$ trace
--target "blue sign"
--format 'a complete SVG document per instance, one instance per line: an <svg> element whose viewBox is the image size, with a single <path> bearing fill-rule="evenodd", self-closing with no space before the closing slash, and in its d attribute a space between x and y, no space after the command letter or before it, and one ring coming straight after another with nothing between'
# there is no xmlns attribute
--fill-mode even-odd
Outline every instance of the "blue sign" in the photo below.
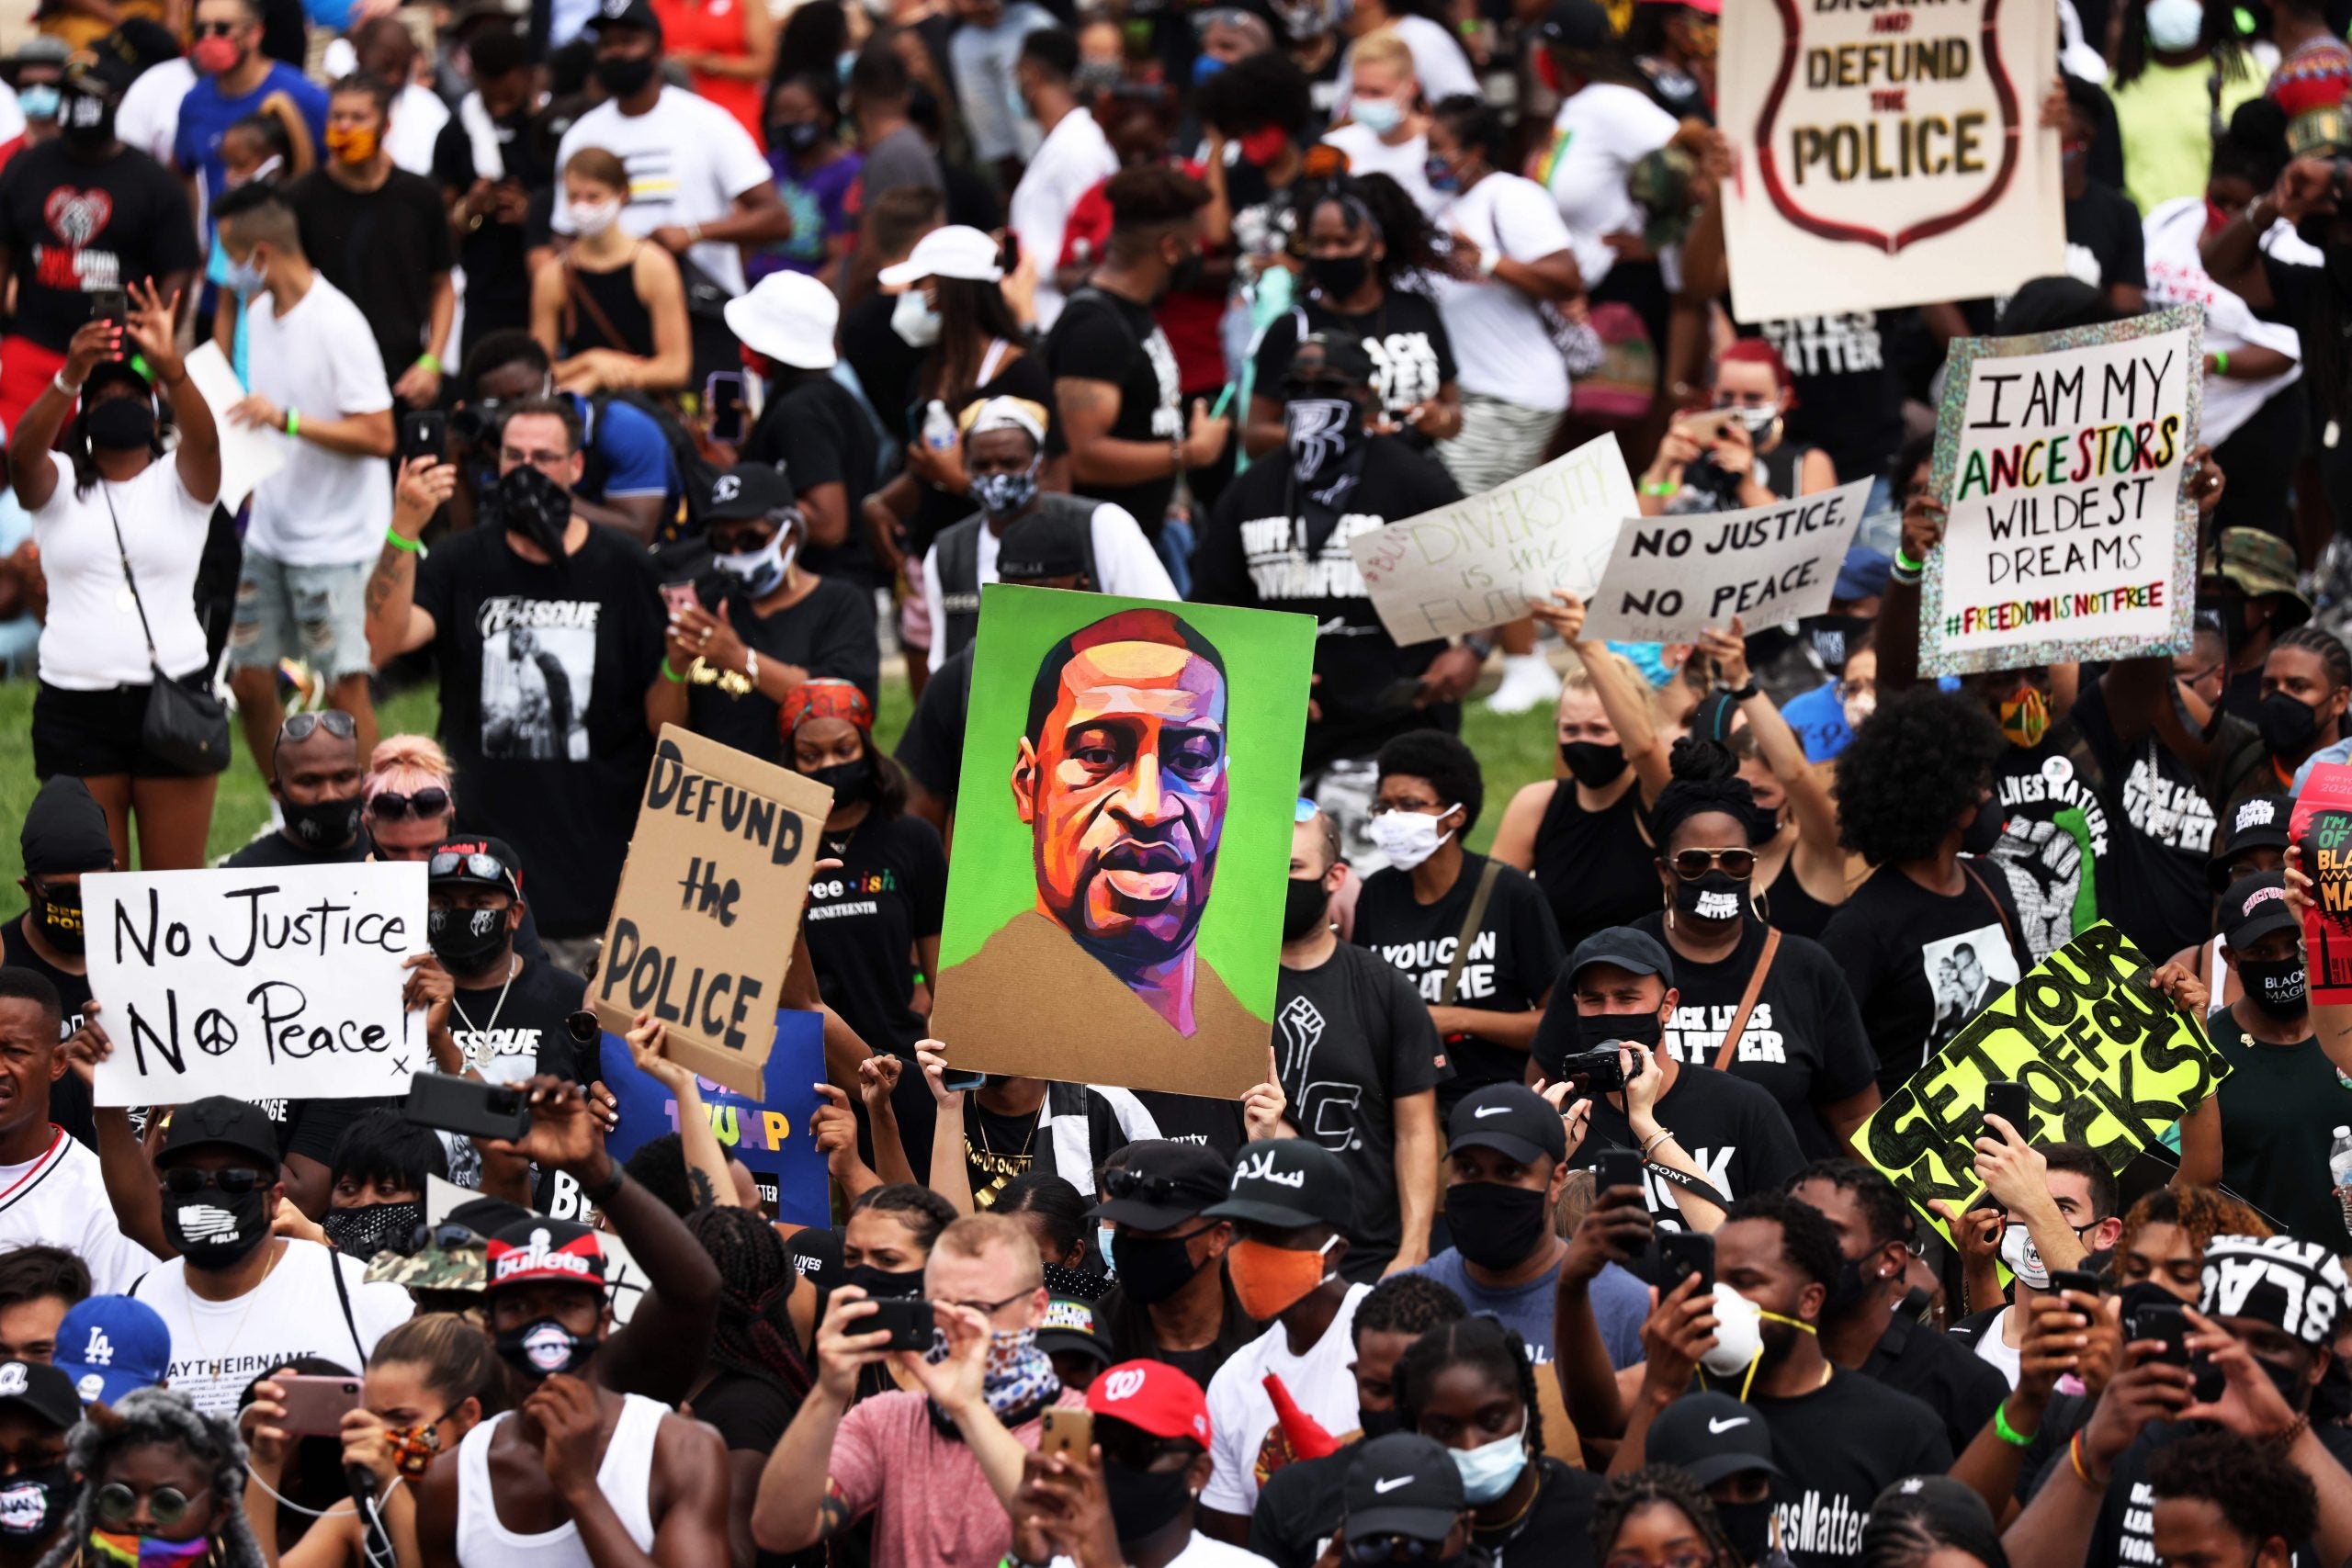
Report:
<svg viewBox="0 0 2352 1568"><path fill-rule="evenodd" d="M825 1076L821 1013L780 1009L775 1015L775 1037L764 1066L764 1096L755 1100L705 1077L696 1081L721 1148L750 1169L781 1222L824 1227L831 1225L827 1163L814 1146L809 1122L820 1100L813 1086ZM604 1081L618 1100L619 1126L606 1140L614 1158L625 1159L648 1142L678 1130L676 1101L663 1086L636 1070L626 1040L606 1032L601 1048Z"/></svg>

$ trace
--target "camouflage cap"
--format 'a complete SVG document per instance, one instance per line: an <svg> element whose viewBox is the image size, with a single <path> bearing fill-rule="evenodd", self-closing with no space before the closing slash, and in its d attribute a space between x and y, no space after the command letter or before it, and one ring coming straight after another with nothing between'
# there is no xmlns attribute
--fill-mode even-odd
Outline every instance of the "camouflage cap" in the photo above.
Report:
<svg viewBox="0 0 2352 1568"><path fill-rule="evenodd" d="M388 1249L377 1254L368 1264L365 1276L367 1283L390 1283L413 1289L481 1292L485 1287L487 1275L486 1243L470 1243L447 1248L430 1246L411 1256Z"/></svg>
<svg viewBox="0 0 2352 1568"><path fill-rule="evenodd" d="M2242 527L2222 530L2218 541L2218 559L2209 551L2200 564L2200 578L2225 580L2249 597L2282 596L2300 607L2301 615L2275 623L2276 629L2285 630L2299 623L2310 614L2311 602L2298 586L2298 567L2292 547L2282 537L2261 529Z"/></svg>

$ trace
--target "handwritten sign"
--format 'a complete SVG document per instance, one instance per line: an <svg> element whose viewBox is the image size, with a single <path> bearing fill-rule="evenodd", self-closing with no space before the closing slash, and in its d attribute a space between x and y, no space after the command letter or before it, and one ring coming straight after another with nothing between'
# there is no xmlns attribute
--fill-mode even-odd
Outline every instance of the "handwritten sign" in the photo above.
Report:
<svg viewBox="0 0 2352 1568"><path fill-rule="evenodd" d="M1479 631L1525 616L1530 600L1548 601L1554 589L1566 589L1589 601L1598 584L1623 520L1639 511L1634 486L1614 435L1603 435L1553 461L1487 491L1356 536L1349 545L1382 624L1400 646Z"/></svg>
<svg viewBox="0 0 2352 1568"><path fill-rule="evenodd" d="M1850 312L2009 292L2029 278L2066 271L2058 130L2038 128L2038 103L2055 73L2055 21L2048 0L1945 0L1933 7L1834 6L1798 0L1748 0L1724 7L1719 67L1719 122L1732 143L1737 172L1723 185L1732 301L1738 321L1752 322Z"/></svg>
<svg viewBox="0 0 2352 1568"><path fill-rule="evenodd" d="M778 1220L824 1227L831 1223L826 1159L815 1147L810 1124L820 1099L814 1085L825 1077L821 1013L780 1009L775 1014L774 1042L765 1061L763 1093L748 1097L707 1078L698 1087L709 1122L723 1151L744 1164ZM618 1101L619 1126L605 1141L613 1158L626 1160L647 1142L679 1130L676 1100L660 1083L636 1070L626 1041L608 1035L604 1043L605 1081Z"/></svg>
<svg viewBox="0 0 2352 1568"><path fill-rule="evenodd" d="M625 1032L639 1010L650 1010L668 1025L668 1051L681 1065L756 1098L774 1033L768 1026L783 986L831 792L800 775L666 724L657 742L593 993L593 1007L607 1031Z"/></svg>
<svg viewBox="0 0 2352 1568"><path fill-rule="evenodd" d="M1949 510L1944 546L1929 554L1921 615L1920 670L1937 676L2082 660L2109 660L2186 650L2191 635L2198 512L2180 481L2198 436L2203 349L2201 312L2177 306L2113 324L2007 338L1957 340L1951 346L1933 462L1933 489Z"/></svg>
<svg viewBox="0 0 2352 1568"><path fill-rule="evenodd" d="M399 1094L426 1062L422 1015L406 1014L401 1004L402 960L424 949L425 874L422 863L372 863L106 874L85 876L83 889L89 980L116 1049L97 1069L94 1100L100 1106L178 1104L216 1093L243 1098L333 1099Z"/></svg>
<svg viewBox="0 0 2352 1568"><path fill-rule="evenodd" d="M2141 1150L2155 1145L2181 1115L2211 1095L2229 1069L2197 1023L2146 984L2151 965L2112 926L2101 921L2060 948L1972 1020L1855 1132L1854 1146L1933 1222L1932 1199L1963 1210L1984 1190L1972 1167L1988 1081L2021 1081L2030 1095L2029 1139L2086 1144L2113 1169L2120 1173Z"/></svg>
<svg viewBox="0 0 2352 1568"><path fill-rule="evenodd" d="M2312 902L2305 916L2305 953L2309 1000L2322 1004L2352 1003L2352 765L2323 764L2315 766L2295 798L2290 832L2304 856L2304 869L2312 879Z"/></svg>
<svg viewBox="0 0 2352 1568"><path fill-rule="evenodd" d="M1866 479L1813 495L1738 512L1627 519L1592 602L1586 637L1635 642L1689 641L1708 627L1724 627L1736 615L1751 629L1822 614L1827 609L1839 568L1867 504L1872 480Z"/></svg>

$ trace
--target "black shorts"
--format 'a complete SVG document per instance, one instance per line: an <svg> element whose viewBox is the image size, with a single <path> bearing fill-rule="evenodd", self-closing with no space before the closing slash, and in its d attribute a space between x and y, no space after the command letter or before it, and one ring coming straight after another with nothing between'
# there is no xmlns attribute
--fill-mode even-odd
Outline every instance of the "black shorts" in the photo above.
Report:
<svg viewBox="0 0 2352 1568"><path fill-rule="evenodd" d="M44 781L54 776L86 778L128 774L135 778L203 777L209 775L176 766L145 750L141 736L151 688L145 684L96 691L71 690L41 682L32 709L32 745L36 776ZM180 683L200 693L209 685L204 671L183 677Z"/></svg>

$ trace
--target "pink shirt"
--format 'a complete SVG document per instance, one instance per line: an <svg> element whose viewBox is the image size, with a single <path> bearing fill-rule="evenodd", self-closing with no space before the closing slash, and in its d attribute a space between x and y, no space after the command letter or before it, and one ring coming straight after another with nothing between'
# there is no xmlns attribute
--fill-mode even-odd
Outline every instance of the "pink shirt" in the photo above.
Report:
<svg viewBox="0 0 2352 1568"><path fill-rule="evenodd" d="M931 1563L991 1568L1011 1550L1011 1522L966 1444L942 1436L930 1419L922 1393L897 1390L865 1398L848 1410L836 1432L829 1464L829 1479L854 1518L874 1513L874 1562L879 1568ZM1041 1427L1035 1418L1012 1429L1023 1447L1035 1450ZM1065 1388L1056 1403L1061 1406L1083 1406L1082 1393Z"/></svg>

